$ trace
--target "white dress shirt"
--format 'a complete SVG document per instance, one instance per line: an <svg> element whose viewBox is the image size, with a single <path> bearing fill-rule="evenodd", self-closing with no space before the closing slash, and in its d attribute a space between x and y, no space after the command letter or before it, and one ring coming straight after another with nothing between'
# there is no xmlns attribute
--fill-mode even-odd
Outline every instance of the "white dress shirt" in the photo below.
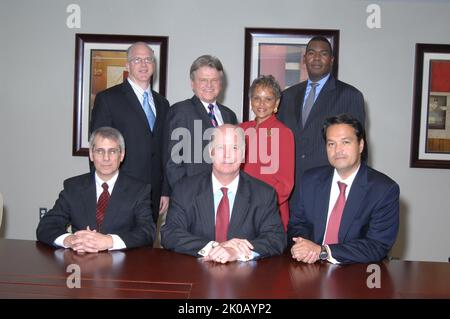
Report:
<svg viewBox="0 0 450 319"><path fill-rule="evenodd" d="M126 245L121 238L117 235L113 234L108 234L112 237L113 243L113 247L108 250L115 250L122 249L126 248ZM97 202L103 190L102 185L104 182L95 172L96 195ZM68 248L68 246L64 246L64 239L73 233L67 233L62 235L61 235L55 239L54 244L60 247ZM105 182L108 184L108 192L111 194L117 180L119 172L118 172L109 180Z"/></svg>
<svg viewBox="0 0 450 319"><path fill-rule="evenodd" d="M209 104L213 104L214 106L213 111L218 124L218 126L223 125L224 123L221 113L218 107L216 102L210 103L208 103L201 101L207 113L211 112L210 111L208 107Z"/></svg>
<svg viewBox="0 0 450 319"><path fill-rule="evenodd" d="M335 168L334 172L331 187L330 193L330 197L327 217L327 221L325 230L325 234L327 230L328 226L328 222L332 211L339 196L340 192L338 184L338 181L346 184L345 197L347 202L348 196L354 180L359 170L360 166L346 179L342 179ZM334 264L338 264L339 262L333 258L331 250L328 245L325 245L328 252L328 256L327 260ZM325 236L324 237L323 241L325 240Z"/></svg>

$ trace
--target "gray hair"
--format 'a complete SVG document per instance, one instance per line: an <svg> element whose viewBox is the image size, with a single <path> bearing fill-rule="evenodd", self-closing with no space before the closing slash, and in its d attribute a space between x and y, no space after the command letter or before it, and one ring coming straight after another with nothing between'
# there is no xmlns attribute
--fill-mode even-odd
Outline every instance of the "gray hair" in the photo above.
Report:
<svg viewBox="0 0 450 319"><path fill-rule="evenodd" d="M145 42L140 41L132 44L127 50L127 62L131 57L131 53L134 48L138 46L145 46L149 49L151 53L153 58L154 58L154 52L152 48Z"/></svg>
<svg viewBox="0 0 450 319"><path fill-rule="evenodd" d="M91 150L93 150L95 146L94 141L97 136L111 140L112 140L118 143L120 148L121 152L125 152L125 142L123 137L119 130L118 130L114 128L105 126L106 127L102 127L98 128L91 133L89 140L89 146Z"/></svg>
<svg viewBox="0 0 450 319"><path fill-rule="evenodd" d="M199 68L204 67L208 67L216 69L221 75L222 78L223 76L223 67L221 62L217 57L210 55L203 55L199 57L192 63L190 70L190 77L193 82L194 80L194 74Z"/></svg>
<svg viewBox="0 0 450 319"><path fill-rule="evenodd" d="M276 99L277 100L281 98L281 89L279 84L275 77L271 75L262 75L257 78L254 79L251 85L249 92L250 99L253 95L257 87L270 88L271 88L274 95Z"/></svg>

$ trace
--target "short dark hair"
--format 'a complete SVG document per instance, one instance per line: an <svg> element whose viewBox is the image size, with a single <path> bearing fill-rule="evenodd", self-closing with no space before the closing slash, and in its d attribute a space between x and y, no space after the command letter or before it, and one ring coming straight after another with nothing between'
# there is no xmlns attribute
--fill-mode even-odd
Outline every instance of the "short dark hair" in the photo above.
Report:
<svg viewBox="0 0 450 319"><path fill-rule="evenodd" d="M333 50L331 44L327 38L323 36L314 36L314 37L310 39L307 45L306 50L307 52L309 47L309 46L311 42L316 41L318 41L326 43L328 45L330 53L331 56L335 56L333 54Z"/></svg>
<svg viewBox="0 0 450 319"><path fill-rule="evenodd" d="M345 124L350 125L354 130L359 143L362 139L364 142L364 146L363 150L361 154L361 161L367 161L368 157L368 147L366 137L366 133L364 128L362 124L355 118L348 114L344 113L338 115L327 118L324 123L322 129L322 135L326 144L327 140L327 130L330 126L340 124Z"/></svg>
<svg viewBox="0 0 450 319"><path fill-rule="evenodd" d="M260 86L264 88L268 88L272 89L274 95L277 100L281 98L281 89L279 84L273 75L260 75L259 77L254 79L251 85L249 94L250 98L252 97L256 88Z"/></svg>

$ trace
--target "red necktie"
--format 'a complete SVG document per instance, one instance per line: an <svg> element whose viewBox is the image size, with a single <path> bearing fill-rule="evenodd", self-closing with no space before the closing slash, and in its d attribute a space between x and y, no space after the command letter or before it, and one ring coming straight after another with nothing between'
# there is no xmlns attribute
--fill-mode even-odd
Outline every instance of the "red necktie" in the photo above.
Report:
<svg viewBox="0 0 450 319"><path fill-rule="evenodd" d="M338 181L338 184L340 192L336 202L332 211L329 218L328 223L327 230L325 236L324 244L333 244L338 243L338 237L339 229L343 212L345 205L346 200L345 196L346 184Z"/></svg>
<svg viewBox="0 0 450 319"><path fill-rule="evenodd" d="M223 196L220 202L217 210L216 219L216 241L223 242L227 240L227 236L230 216L229 201L227 195L228 188L222 187Z"/></svg>
<svg viewBox="0 0 450 319"><path fill-rule="evenodd" d="M97 203L96 215L97 229L99 231L102 225L104 218L105 211L108 204L109 199L110 195L108 191L108 184L106 183L102 183L103 191L100 196Z"/></svg>

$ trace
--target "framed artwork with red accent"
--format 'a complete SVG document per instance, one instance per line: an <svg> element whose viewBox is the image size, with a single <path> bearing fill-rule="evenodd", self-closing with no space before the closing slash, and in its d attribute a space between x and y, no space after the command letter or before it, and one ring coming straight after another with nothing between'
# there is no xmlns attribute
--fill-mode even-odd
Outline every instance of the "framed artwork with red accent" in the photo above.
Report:
<svg viewBox="0 0 450 319"><path fill-rule="evenodd" d="M110 87L121 83L127 78L128 74L125 65L127 61L127 50L129 46L135 42L141 41L147 43L153 49L156 62L156 68L151 80L152 89L163 95L166 93L166 78L168 37L159 36L127 35L87 34L75 34L75 41L74 101L73 136L73 145L72 154L75 156L88 156L88 135L90 116L93 107L96 94Z"/></svg>
<svg viewBox="0 0 450 319"><path fill-rule="evenodd" d="M303 60L307 44L312 37L317 36L325 36L330 42L333 50L334 60L332 73L337 78L338 71L339 41L339 30L311 29L284 29L262 28L245 28L244 84L243 109L243 121L251 120L255 117L251 111L249 93L249 89L253 80L261 75L273 75L279 83L282 90L307 79L308 77L305 64Z"/></svg>
<svg viewBox="0 0 450 319"><path fill-rule="evenodd" d="M416 43L415 71L413 111L410 167L433 168L450 168L450 44L430 44Z"/></svg>

